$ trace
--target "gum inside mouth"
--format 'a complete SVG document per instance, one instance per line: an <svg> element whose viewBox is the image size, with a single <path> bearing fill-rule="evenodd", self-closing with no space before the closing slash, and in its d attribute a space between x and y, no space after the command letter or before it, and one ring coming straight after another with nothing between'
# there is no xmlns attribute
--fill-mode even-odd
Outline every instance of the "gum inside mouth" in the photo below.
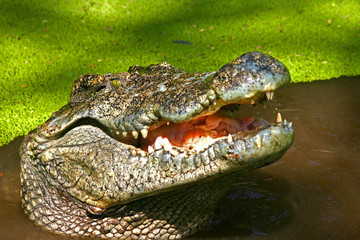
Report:
<svg viewBox="0 0 360 240"><path fill-rule="evenodd" d="M257 131L270 125L270 123L263 119L254 116L243 118L230 117L228 106L213 114L199 117L189 121L179 123L167 122L154 129L150 130L141 131L141 134L123 133L116 131L110 131L112 136L113 137L120 142L134 146L150 153L155 150L163 148L166 150L170 150L174 146L191 150L199 151L206 148L215 142L220 138L237 134L243 134L250 131ZM277 122L282 120L277 119Z"/></svg>
<svg viewBox="0 0 360 240"><path fill-rule="evenodd" d="M206 148L213 143L219 138L241 132L249 131L267 125L267 121L260 119L256 119L252 117L240 119L236 119L220 116L216 114L202 117L193 120L181 123L172 123L163 125L156 129L149 132L147 139L141 138L141 144L140 148L144 150L148 150L148 146L158 149L161 145L161 143L168 144L167 142L174 146L197 150Z"/></svg>

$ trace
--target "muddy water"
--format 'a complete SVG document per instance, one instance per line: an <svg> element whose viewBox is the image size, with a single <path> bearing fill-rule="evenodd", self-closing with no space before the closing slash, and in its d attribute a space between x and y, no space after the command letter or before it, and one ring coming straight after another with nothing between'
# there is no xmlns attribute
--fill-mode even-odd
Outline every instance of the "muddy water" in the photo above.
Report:
<svg viewBox="0 0 360 240"><path fill-rule="evenodd" d="M272 165L240 177L233 189L221 202L213 227L189 237L189 239L350 239L360 239L360 100L359 96L360 78L354 77L320 82L294 84L276 92L274 100L264 109L261 105L243 111L252 111L256 115L261 111L265 118L274 121L276 108L282 113L283 117L293 122L296 135L294 144L281 160ZM20 204L19 156L17 152L22 139L16 139L9 145L0 148L0 239L35 239L70 239L50 234L33 225L23 213Z"/></svg>

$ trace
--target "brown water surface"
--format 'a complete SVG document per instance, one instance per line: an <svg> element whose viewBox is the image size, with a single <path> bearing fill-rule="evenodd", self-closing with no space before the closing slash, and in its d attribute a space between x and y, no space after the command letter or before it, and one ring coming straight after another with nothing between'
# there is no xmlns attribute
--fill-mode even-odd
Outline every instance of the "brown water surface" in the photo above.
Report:
<svg viewBox="0 0 360 240"><path fill-rule="evenodd" d="M360 239L360 100L359 95L360 77L352 77L326 81L293 84L276 92L273 101L268 103L266 109L259 105L252 109L242 108L257 114L261 110L261 116L274 121L276 108L281 112L283 117L293 122L295 133L295 140L293 145L281 160L269 166L240 177L233 189L221 202L213 227L193 235L189 239L332 239ZM46 232L33 225L24 214L20 206L20 188L19 171L20 173L18 150L22 139L18 138L8 145L0 148L0 240L25 239L30 240L51 239L73 239L75 238L62 237Z"/></svg>

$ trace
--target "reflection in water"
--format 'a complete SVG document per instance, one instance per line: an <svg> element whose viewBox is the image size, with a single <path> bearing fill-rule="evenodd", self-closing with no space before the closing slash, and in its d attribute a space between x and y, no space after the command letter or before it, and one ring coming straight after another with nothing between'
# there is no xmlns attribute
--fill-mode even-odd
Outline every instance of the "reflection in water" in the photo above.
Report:
<svg viewBox="0 0 360 240"><path fill-rule="evenodd" d="M272 176L260 171L255 171L241 177L239 176L234 187L224 198L219 206L218 212L218 216L209 230L191 237L194 239L198 236L204 239L222 239L225 237L228 239L233 236L265 236L274 231L287 225L293 219L293 208L286 197L289 190L289 186L285 180L278 177Z"/></svg>
<svg viewBox="0 0 360 240"><path fill-rule="evenodd" d="M295 142L283 158L274 164L240 177L232 190L223 199L217 211L217 216L212 227L188 238L191 239L338 239L359 239L360 235L360 160L358 154L360 150L360 99L358 93L360 86L359 76L336 80L294 84L277 91L273 101L268 103L266 109L259 105L255 107L241 107L240 114L259 114L266 119L274 121L276 108L282 113L283 117L293 122L295 133ZM33 225L24 214L20 206L20 197L19 162L18 149L22 140L18 138L8 145L0 148L0 239L51 239L70 239L48 233Z"/></svg>

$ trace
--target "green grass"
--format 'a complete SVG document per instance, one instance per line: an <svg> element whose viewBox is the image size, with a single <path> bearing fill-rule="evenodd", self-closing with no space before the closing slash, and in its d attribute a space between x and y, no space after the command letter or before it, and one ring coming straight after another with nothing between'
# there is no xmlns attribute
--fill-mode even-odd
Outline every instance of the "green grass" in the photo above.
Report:
<svg viewBox="0 0 360 240"><path fill-rule="evenodd" d="M73 0L69 1L25 0L0 0L0 145L7 143L17 136L24 135L46 120L52 112L66 104L73 81L82 74L126 71L130 65L146 65L165 61L180 68L190 71L213 71L245 52L257 50L279 58L290 70L293 82L299 82L360 74L360 4L358 0L329 1L323 0L283 0L279 1L259 0L252 1L238 0L217 1L205 0L129 0L125 1L105 0ZM192 44L173 43L174 41L185 41Z"/></svg>

